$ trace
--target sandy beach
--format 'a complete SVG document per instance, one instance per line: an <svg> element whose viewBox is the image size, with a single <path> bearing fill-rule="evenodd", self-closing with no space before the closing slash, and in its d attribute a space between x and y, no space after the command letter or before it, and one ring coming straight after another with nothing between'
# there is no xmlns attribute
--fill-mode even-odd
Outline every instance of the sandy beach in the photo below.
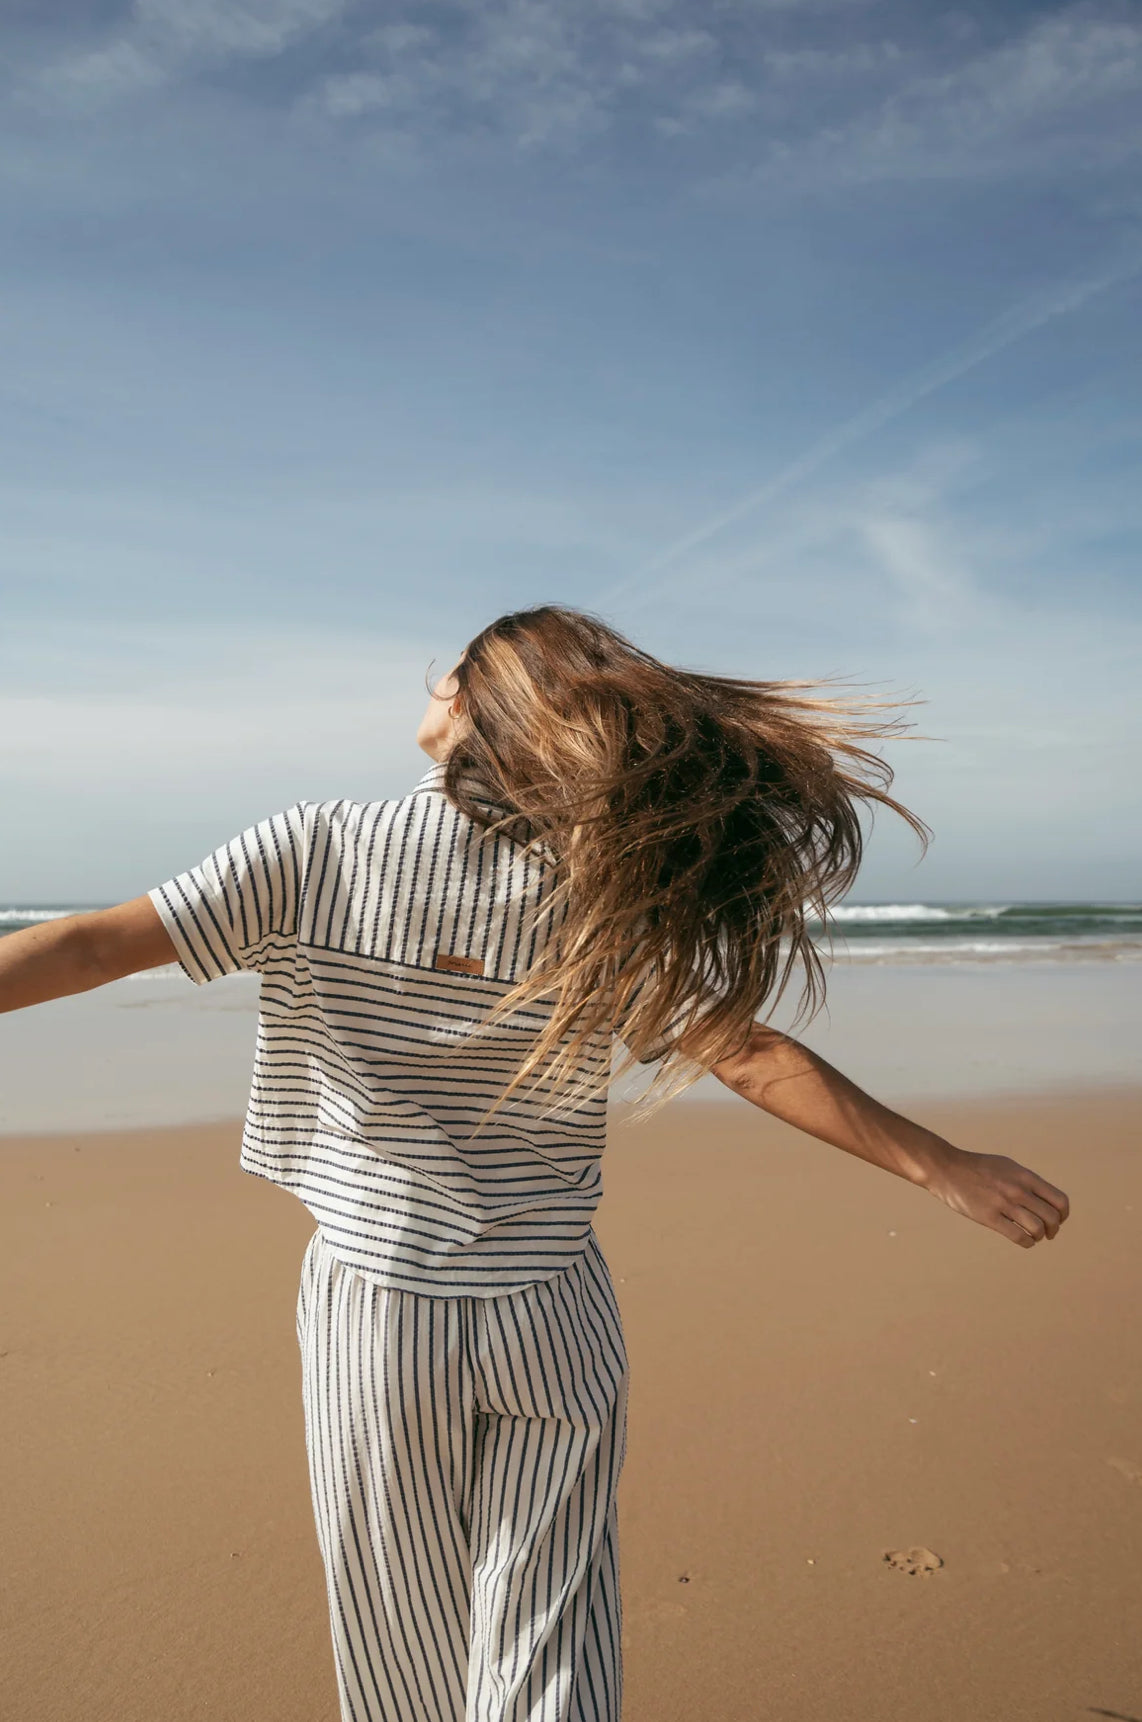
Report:
<svg viewBox="0 0 1142 1722"><path fill-rule="evenodd" d="M1074 1213L1058 1239L1027 1253L952 1214L922 1192L780 1126L742 1103L677 1105L638 1129L616 1111L598 1230L617 1283L632 1361L630 1444L621 1500L627 1682L624 1722L741 1718L786 1722L880 1722L917 1713L949 1722L1039 1722L1142 1717L1142 1370L1135 1317L1142 1291L1142 1091L1107 1085L1035 1097L930 1098L910 1110L966 1147L1011 1153L1068 1190ZM238 1127L231 1123L2 1139L3 1411L8 1488L3 1645L7 1714L27 1722L335 1722L337 1711L321 1568L310 1518L294 1325L298 1265L313 1222L293 1197L237 1169ZM912 1575L884 1556L929 1549L943 1565Z"/></svg>

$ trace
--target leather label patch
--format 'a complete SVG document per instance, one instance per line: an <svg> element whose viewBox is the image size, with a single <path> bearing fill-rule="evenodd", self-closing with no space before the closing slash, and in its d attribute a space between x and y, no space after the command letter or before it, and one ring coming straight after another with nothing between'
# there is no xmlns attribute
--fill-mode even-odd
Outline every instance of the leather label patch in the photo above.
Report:
<svg viewBox="0 0 1142 1722"><path fill-rule="evenodd" d="M461 974L482 976L485 970L482 959L467 957L445 953L437 953L434 965L436 969Z"/></svg>

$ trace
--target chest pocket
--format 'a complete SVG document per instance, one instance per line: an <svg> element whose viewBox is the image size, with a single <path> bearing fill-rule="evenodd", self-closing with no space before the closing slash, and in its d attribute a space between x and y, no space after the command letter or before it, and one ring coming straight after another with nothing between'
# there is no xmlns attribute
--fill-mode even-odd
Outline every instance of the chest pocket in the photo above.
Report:
<svg viewBox="0 0 1142 1722"><path fill-rule="evenodd" d="M553 866L500 834L489 835L439 794L420 794L399 802L356 808L354 820L321 831L310 855L300 940L307 947L416 968L464 982L490 981L511 984L526 972L556 929L546 908L556 882Z"/></svg>

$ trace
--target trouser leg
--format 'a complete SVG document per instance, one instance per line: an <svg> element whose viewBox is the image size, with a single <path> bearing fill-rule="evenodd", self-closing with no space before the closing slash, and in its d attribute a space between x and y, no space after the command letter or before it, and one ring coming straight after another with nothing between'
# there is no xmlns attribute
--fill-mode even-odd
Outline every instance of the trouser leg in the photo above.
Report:
<svg viewBox="0 0 1142 1722"><path fill-rule="evenodd" d="M619 1722L621 1702L621 1625L615 1496L625 1450L627 1371L622 1329L609 1272L592 1234L588 1249L572 1270L504 1298L474 1300L477 1415L472 1533L472 1617L467 1722Z"/></svg>
<svg viewBox="0 0 1142 1722"><path fill-rule="evenodd" d="M296 1320L301 1351L307 1450L318 1540L324 1561L342 1722L464 1722L470 1619L470 1506L473 1482L474 1436L468 1300L422 1298L376 1286L330 1254L318 1231L305 1254Z"/></svg>

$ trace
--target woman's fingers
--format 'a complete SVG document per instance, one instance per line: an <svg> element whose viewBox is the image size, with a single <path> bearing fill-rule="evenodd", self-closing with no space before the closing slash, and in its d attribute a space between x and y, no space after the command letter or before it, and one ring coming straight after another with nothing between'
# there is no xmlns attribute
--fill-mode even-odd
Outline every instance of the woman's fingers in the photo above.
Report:
<svg viewBox="0 0 1142 1722"><path fill-rule="evenodd" d="M1025 1186L1014 1194L1010 1193L1000 1210L1004 1233L1024 1247L1029 1247L1045 1238L1049 1240L1055 1237L1069 1210L1065 1195L1021 1167L1024 1177L1017 1181ZM1054 1201L1036 1192L1044 1187L1051 1191ZM1009 1228L1012 1224L1019 1230L1014 1235Z"/></svg>
<svg viewBox="0 0 1142 1722"><path fill-rule="evenodd" d="M1033 1192L1054 1207L1059 1214L1060 1222L1069 1216L1069 1200L1066 1193L1054 1186L1044 1179L1035 1174L1031 1174Z"/></svg>
<svg viewBox="0 0 1142 1722"><path fill-rule="evenodd" d="M1062 1222L1063 1216L1054 1204L1032 1193L1024 1193L1017 1208L1012 1210L1012 1216L1021 1224L1026 1224L1022 1215L1027 1214L1038 1219L1047 1237L1054 1238Z"/></svg>
<svg viewBox="0 0 1142 1722"><path fill-rule="evenodd" d="M1027 1249L1045 1238L1053 1239L1069 1213L1069 1202L1064 1192L1008 1156L968 1155L957 1156L948 1182L933 1191L952 1207Z"/></svg>
<svg viewBox="0 0 1142 1722"><path fill-rule="evenodd" d="M1032 1244L1046 1237L1052 1236L1042 1216L1027 1206L1021 1204L1006 1211L1004 1217L1013 1221L1027 1236Z"/></svg>
<svg viewBox="0 0 1142 1722"><path fill-rule="evenodd" d="M1023 1198L1023 1207L1028 1207L1042 1218L1047 1227L1047 1236L1054 1236L1066 1217L1066 1212L1062 1211L1052 1200L1039 1194L1035 1189Z"/></svg>
<svg viewBox="0 0 1142 1722"><path fill-rule="evenodd" d="M992 1223L992 1229L1024 1248L1031 1248L1038 1240L1028 1232L1014 1220L1005 1216L1001 1216Z"/></svg>

